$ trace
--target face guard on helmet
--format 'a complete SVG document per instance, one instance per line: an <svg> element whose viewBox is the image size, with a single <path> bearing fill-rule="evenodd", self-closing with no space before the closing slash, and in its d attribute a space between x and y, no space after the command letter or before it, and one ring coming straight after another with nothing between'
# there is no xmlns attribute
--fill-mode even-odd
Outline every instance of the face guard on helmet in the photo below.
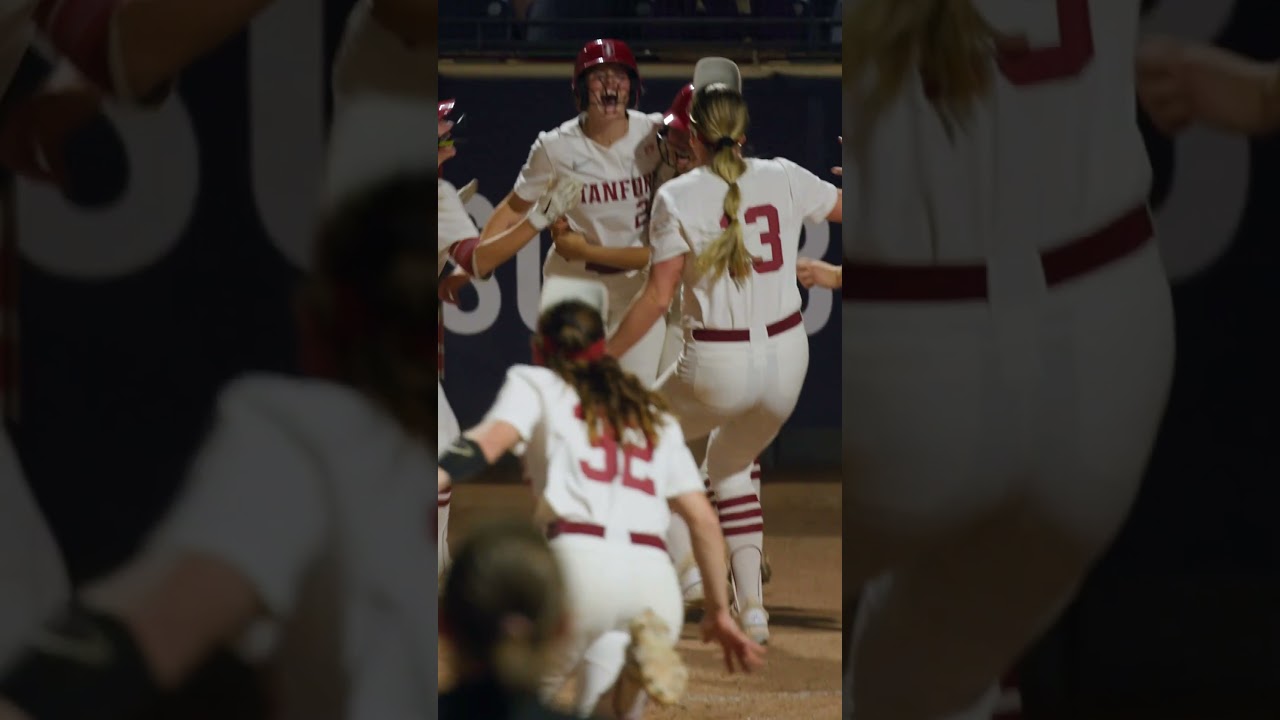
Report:
<svg viewBox="0 0 1280 720"><path fill-rule="evenodd" d="M658 132L660 156L666 164L678 170L693 161L692 151L688 144L691 123L689 113L694 93L694 85L690 83L680 89L663 119L663 125ZM671 136L674 130L678 141Z"/></svg>
<svg viewBox="0 0 1280 720"><path fill-rule="evenodd" d="M626 43L613 39L599 39L586 43L579 53L575 65L571 88L579 110L585 110L589 104L586 75L590 70L603 65L616 65L623 68L630 79L631 90L626 107L638 107L639 99L643 91L636 61L633 53Z"/></svg>
<svg viewBox="0 0 1280 720"><path fill-rule="evenodd" d="M448 131L438 137L438 148L452 147L465 142L465 138L458 137L465 132L465 125L466 115L456 109L456 100L452 99L438 103L438 122L448 122L452 124Z"/></svg>

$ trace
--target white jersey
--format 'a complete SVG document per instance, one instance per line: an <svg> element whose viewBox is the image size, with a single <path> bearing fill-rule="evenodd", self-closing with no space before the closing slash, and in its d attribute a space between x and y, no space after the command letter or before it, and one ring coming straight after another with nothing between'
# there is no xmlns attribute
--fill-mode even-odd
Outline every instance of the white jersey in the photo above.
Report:
<svg viewBox="0 0 1280 720"><path fill-rule="evenodd" d="M766 326L801 310L802 300L795 277L801 230L805 221L824 222L836 205L839 190L793 162L780 158L770 160L747 158L747 171L737 180L741 195L740 216L747 251L757 259L754 273L739 286L726 273L715 280L698 275L694 260L722 233L723 207L728 185L706 165L690 171L663 184L655 199L651 235L653 265L688 253L682 278L684 289L682 304L686 328L743 329Z"/></svg>
<svg viewBox="0 0 1280 720"><path fill-rule="evenodd" d="M442 273L447 262L452 260L471 273L470 259L480 233L471 217L467 212L458 195L457 189L447 181L440 179L438 185L438 274Z"/></svg>
<svg viewBox="0 0 1280 720"><path fill-rule="evenodd" d="M336 114L353 95L370 92L426 99L434 95L427 79L434 78L433 56L429 52L426 44L412 46L382 25L371 13L371 0L357 0L349 16L335 60L332 76L332 89Z"/></svg>
<svg viewBox="0 0 1280 720"><path fill-rule="evenodd" d="M570 225L585 236L589 243L611 248L641 247L645 244L654 174L661 161L655 134L662 123L662 113L647 114L628 109L629 124L627 134L607 149L587 137L578 118L567 121L552 131L540 133L514 186L515 195L528 202L536 202L559 175L573 177L583 182L580 204L566 214Z"/></svg>
<svg viewBox="0 0 1280 720"><path fill-rule="evenodd" d="M250 581L281 633L270 654L283 660L278 717L299 720L416 720L433 715L436 699L425 678L434 666L436 641L431 530L434 460L425 441L408 436L390 416L354 390L327 381L252 375L233 382L219 396L216 423L192 469L183 497L153 542L159 552L202 551L228 562Z"/></svg>
<svg viewBox="0 0 1280 720"><path fill-rule="evenodd" d="M1137 0L977 0L975 4L998 31L1028 37L1033 52L994 64L994 91L979 102L953 142L947 135L916 74L908 73L909 84L876 123L866 159L857 165L854 229L844 235L847 259L905 264L974 262L991 257L1012 246L1036 249L1056 247L1100 228L1146 201L1152 173L1134 110L1134 60L1139 32L1140 4Z"/></svg>
<svg viewBox="0 0 1280 720"><path fill-rule="evenodd" d="M650 447L642 432L627 430L622 449L607 435L592 446L581 413L578 394L554 372L542 367L515 365L508 371L504 385L484 421L501 420L515 427L525 442L524 465L538 502L534 518L541 524L558 519L602 525L608 533L643 533L664 536L671 518L667 499L690 492L705 492L700 472L686 446L677 420L667 415L661 422L657 447Z"/></svg>

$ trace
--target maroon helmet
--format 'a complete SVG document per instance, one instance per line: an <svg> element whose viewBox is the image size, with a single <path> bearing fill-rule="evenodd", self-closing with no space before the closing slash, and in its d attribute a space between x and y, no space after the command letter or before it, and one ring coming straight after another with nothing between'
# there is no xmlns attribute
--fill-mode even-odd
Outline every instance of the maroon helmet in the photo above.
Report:
<svg viewBox="0 0 1280 720"><path fill-rule="evenodd" d="M574 96L581 101L585 88L580 89L580 82L584 74L594 67L605 64L615 64L623 66L629 74L636 105L642 91L637 63L633 53L624 41L613 39L596 39L585 44L577 56L571 86Z"/></svg>
<svg viewBox="0 0 1280 720"><path fill-rule="evenodd" d="M663 119L664 125L668 128L673 128L687 132L691 129L690 109L694 93L694 85L690 83L679 90Z"/></svg>

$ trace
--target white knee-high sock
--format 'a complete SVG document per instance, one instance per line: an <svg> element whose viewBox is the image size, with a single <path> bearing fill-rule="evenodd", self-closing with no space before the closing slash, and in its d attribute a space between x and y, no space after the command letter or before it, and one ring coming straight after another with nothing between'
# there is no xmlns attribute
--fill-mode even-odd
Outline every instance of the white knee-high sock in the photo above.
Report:
<svg viewBox="0 0 1280 720"><path fill-rule="evenodd" d="M740 610L749 605L763 605L763 595L761 571L763 552L763 517L762 508L750 481L750 471L748 466L715 485L716 507L729 552L736 594L735 601Z"/></svg>

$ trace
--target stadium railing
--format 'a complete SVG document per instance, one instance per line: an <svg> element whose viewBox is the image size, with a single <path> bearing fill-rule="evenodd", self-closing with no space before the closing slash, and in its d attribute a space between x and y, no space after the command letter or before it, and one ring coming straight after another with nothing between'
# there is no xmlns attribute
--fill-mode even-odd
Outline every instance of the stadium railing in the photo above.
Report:
<svg viewBox="0 0 1280 720"><path fill-rule="evenodd" d="M842 45L833 41L833 33L841 28L841 18L808 16L792 17L674 17L660 16L572 18L548 20L520 20L503 13L495 16L477 17L441 16L439 57L452 59L551 60L573 58L581 47L583 36L610 36L626 39L641 62L680 62L712 53L740 61L761 61L777 59L839 63ZM531 39L530 28L553 27L559 39Z"/></svg>

